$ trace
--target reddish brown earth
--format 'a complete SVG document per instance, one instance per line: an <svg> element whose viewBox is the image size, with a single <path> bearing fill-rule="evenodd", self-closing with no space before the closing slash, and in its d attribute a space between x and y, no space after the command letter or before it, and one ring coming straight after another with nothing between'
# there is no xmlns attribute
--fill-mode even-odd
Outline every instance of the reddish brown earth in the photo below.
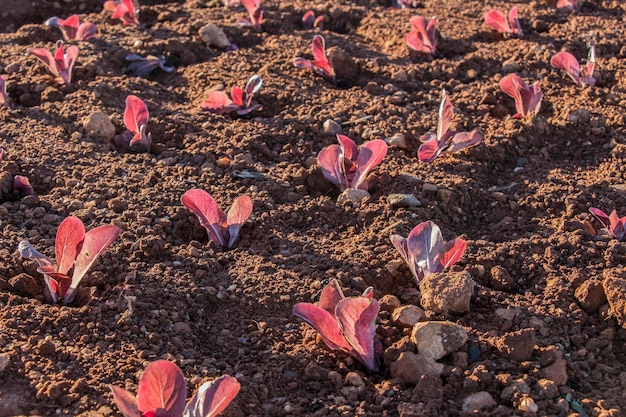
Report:
<svg viewBox="0 0 626 417"><path fill-rule="evenodd" d="M0 415L119 415L106 385L114 383L133 391L145 365L161 357L182 367L190 390L224 373L238 377L242 390L226 414L233 416L461 416L464 398L484 390L496 400L482 415L524 415L517 407L524 396L532 398L543 416L620 416L626 411L626 332L616 318L623 313L626 286L602 287L609 280L623 284L626 244L590 234L601 226L587 211L592 206L626 215L625 154L626 63L625 2L614 0L584 1L581 12L559 13L543 1L519 2L525 39L495 39L481 21L488 8L509 9L506 2L424 0L413 10L395 10L380 2L266 2L263 29L257 33L233 24L246 13L200 0L143 2L140 29L112 21L100 2L9 1L0 14L0 65L7 78L12 108L0 107L0 146L6 151L1 170L28 176L35 190L35 197L12 196L0 204ZM465 256L451 271L469 271L476 284L470 312L448 317L469 331L469 340L456 352L438 361L445 366L440 377L425 376L413 386L391 374L389 365L370 375L360 363L317 342L314 331L290 313L295 302L316 300L323 284L336 277L350 296L372 285L377 298L394 294L404 305L421 303L409 269L394 267L400 257L389 241L391 233L406 235L419 221L434 220L448 239L460 235L469 242ZM22 260L15 249L23 238L50 256L58 223L69 215L79 216L89 228L113 222L124 230L83 282L83 294L70 306L48 304L43 297L43 280L32 261ZM312 158L335 139L322 125L332 118L358 143L374 138L405 134L408 149L392 147L370 178L371 199L359 204L337 204L338 191L323 179ZM194 216L180 204L180 196L193 186L208 190L224 208L244 192L254 200L254 212L234 250L223 251L210 242ZM52 48L60 32L41 23L53 15L65 17L74 12L99 25L99 38L82 43L72 86L59 86L27 48ZM107 114L121 134L125 97L132 93L145 100L152 115L148 127L155 141L151 153L127 154L88 134L82 122L96 110ZM479 128L487 135L481 146L424 164L416 159L420 136L434 128L441 89L446 88L457 111L455 122L464 129ZM341 47L354 61L357 70L336 87L291 63L295 56L309 56L313 32L301 30L300 18L309 7L327 15L324 35L328 47ZM209 89L243 84L255 73L265 80L257 99L265 109L246 117L216 116L201 111L200 104ZM526 81L538 80L546 97L536 120L513 120L514 102L499 90L498 81L512 64ZM549 65L550 56L562 49L584 59L587 41L595 35L598 47L597 86L581 89ZM436 16L441 37L435 57L410 52L404 40L412 14ZM179 67L173 75L157 71L146 80L123 74L125 54L167 54ZM390 361L399 350L415 350L406 337L411 331L394 324L389 311L381 311L376 331ZM240 49L231 53L210 48L198 38L198 29L208 23L218 24ZM390 193L414 194L422 206L396 209L386 202ZM244 169L264 173L266 179L241 179L232 175ZM427 310L428 319L443 318ZM228 157L228 168L216 162Z"/></svg>

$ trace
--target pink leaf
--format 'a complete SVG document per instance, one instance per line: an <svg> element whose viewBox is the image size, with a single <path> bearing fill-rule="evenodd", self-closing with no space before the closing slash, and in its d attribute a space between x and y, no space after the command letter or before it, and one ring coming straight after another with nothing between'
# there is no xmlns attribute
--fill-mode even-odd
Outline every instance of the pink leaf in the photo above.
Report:
<svg viewBox="0 0 626 417"><path fill-rule="evenodd" d="M248 81L245 88L245 93L246 99L244 103L245 107L249 107L251 103L253 95L258 92L262 85L262 77L258 75L253 75Z"/></svg>
<svg viewBox="0 0 626 417"><path fill-rule="evenodd" d="M500 87L505 93L514 98L517 112L516 117L522 117L531 112L535 114L539 112L543 96L538 87L538 81L529 87L518 75L513 73L503 77L500 81Z"/></svg>
<svg viewBox="0 0 626 417"><path fill-rule="evenodd" d="M137 399L130 393L124 389L113 385L108 385L113 394L115 403L122 414L126 417L142 417L137 407Z"/></svg>
<svg viewBox="0 0 626 417"><path fill-rule="evenodd" d="M187 191L181 198L182 204L196 214L200 223L207 231L209 239L223 247L226 247L223 225L226 221L226 215L218 206L214 199L206 191L199 189L193 189Z"/></svg>
<svg viewBox="0 0 626 417"><path fill-rule="evenodd" d="M345 135L337 134L336 136L340 146L343 152L343 158L346 159L352 163L356 163L359 153L358 148L354 141Z"/></svg>
<svg viewBox="0 0 626 417"><path fill-rule="evenodd" d="M348 352L353 352L352 348L341 333L340 329L335 316L322 308L310 303L297 303L292 310L293 314L304 320L314 328L320 335L327 346L333 350L338 349L342 349Z"/></svg>
<svg viewBox="0 0 626 417"><path fill-rule="evenodd" d="M313 10L308 10L303 16L302 20L302 24L304 29L307 30L313 29L315 20L315 14Z"/></svg>
<svg viewBox="0 0 626 417"><path fill-rule="evenodd" d="M317 163L321 170L324 177L332 183L341 186L346 186L347 180L341 162L341 157L343 153L342 149L339 145L333 144L321 150L318 155L317 159Z"/></svg>
<svg viewBox="0 0 626 417"><path fill-rule="evenodd" d="M54 75L58 77L60 76L53 56L48 50L41 48L32 48L28 50L47 66L50 72Z"/></svg>
<svg viewBox="0 0 626 417"><path fill-rule="evenodd" d="M261 29L261 25L263 14L261 7L260 0L241 0L241 4L246 8L250 17L250 24L253 28L253 29L257 31Z"/></svg>
<svg viewBox="0 0 626 417"><path fill-rule="evenodd" d="M233 86L231 90L231 98L235 105L239 107L243 107L244 105L243 95L243 91L240 87L236 86Z"/></svg>
<svg viewBox="0 0 626 417"><path fill-rule="evenodd" d="M461 259L465 251L467 245L465 241L457 238L449 241L445 243L445 252L439 260L440 266L444 269Z"/></svg>
<svg viewBox="0 0 626 417"><path fill-rule="evenodd" d="M57 231L55 242L55 254L58 265L56 272L66 274L74 264L79 253L85 236L85 228L81 220L71 215L61 222Z"/></svg>
<svg viewBox="0 0 626 417"><path fill-rule="evenodd" d="M418 150L418 159L422 162L431 162L439 156L448 146L447 142L438 140L437 136L434 132L430 132L420 138L421 144Z"/></svg>
<svg viewBox="0 0 626 417"><path fill-rule="evenodd" d="M603 225L605 228L609 228L611 223L609 217L606 213L599 209L592 207L589 210Z"/></svg>
<svg viewBox="0 0 626 417"><path fill-rule="evenodd" d="M343 298L336 306L335 312L339 326L346 340L354 350L358 359L371 371L377 370L374 343L376 332L375 322L380 309L378 302L372 298L361 296Z"/></svg>
<svg viewBox="0 0 626 417"><path fill-rule="evenodd" d="M494 30L500 33L506 33L508 34L512 33L511 27L507 21L506 16L501 11L495 10L489 10L484 17L485 23L489 26Z"/></svg>
<svg viewBox="0 0 626 417"><path fill-rule="evenodd" d="M229 237L227 248L232 248L237 240L239 233L241 227L251 215L253 208L252 200L247 196L244 195L237 198L227 213L227 226Z"/></svg>
<svg viewBox="0 0 626 417"><path fill-rule="evenodd" d="M97 35L98 31L96 25L91 22L85 22L80 24L76 33L75 38L77 40L87 40L93 38Z"/></svg>
<svg viewBox="0 0 626 417"><path fill-rule="evenodd" d="M226 409L228 406L237 395L240 389L240 385L236 378L226 375L215 380L202 384L198 390L192 397L186 407L182 417L212 417L216 416Z"/></svg>
<svg viewBox="0 0 626 417"><path fill-rule="evenodd" d="M446 149L446 152L455 152L478 145L484 138L483 133L477 130L474 130L469 132L456 132L449 141L449 145Z"/></svg>
<svg viewBox="0 0 626 417"><path fill-rule="evenodd" d="M23 195L34 195L34 191L27 177L19 175L16 175L14 178L12 188L19 192Z"/></svg>
<svg viewBox="0 0 626 417"><path fill-rule="evenodd" d="M556 3L556 8L563 11L567 11L580 10L582 1L580 0L558 0L557 5Z"/></svg>
<svg viewBox="0 0 626 417"><path fill-rule="evenodd" d="M124 123L127 129L134 134L141 133L148 121L149 117L149 112L147 106L141 99L134 95L129 95L126 99L126 106L124 114Z"/></svg>
<svg viewBox="0 0 626 417"><path fill-rule="evenodd" d="M399 235L391 235L390 239L392 243L408 266L414 277L417 283L421 282L424 276L424 272L419 266L411 254L408 247L408 239L405 238Z"/></svg>
<svg viewBox="0 0 626 417"><path fill-rule="evenodd" d="M324 287L320 296L319 307L325 310L334 315L337 304L341 299L345 298L337 280L333 278L330 280L329 284Z"/></svg>
<svg viewBox="0 0 626 417"><path fill-rule="evenodd" d="M207 94L207 99L202 102L201 107L211 113L216 114L222 114L230 112L237 109L238 107L228 96L226 93L219 91L212 91Z"/></svg>
<svg viewBox="0 0 626 417"><path fill-rule="evenodd" d="M367 177L371 169L381 163L387 152L388 146L382 139L377 139L368 142L360 148L356 164L356 169L352 183L350 186L353 188L357 188L367 190Z"/></svg>
<svg viewBox="0 0 626 417"><path fill-rule="evenodd" d="M334 69L332 64L329 60L325 50L325 39L321 35L317 35L313 37L312 46L312 53L314 60L312 61L313 65L321 69L323 75L330 79L334 79L335 75Z"/></svg>
<svg viewBox="0 0 626 417"><path fill-rule="evenodd" d="M410 20L412 31L407 34L406 39L407 44L410 48L419 52L433 54L436 50L436 43L435 18L428 20L422 16L413 16Z"/></svg>
<svg viewBox="0 0 626 417"><path fill-rule="evenodd" d="M550 62L552 66L565 71L572 80L579 86L581 86L580 77L580 66L578 60L571 54L567 52L559 52L552 57Z"/></svg>
<svg viewBox="0 0 626 417"><path fill-rule="evenodd" d="M512 32L512 34L521 37L525 36L524 35L521 25L518 18L518 8L517 6L513 6L509 12L509 17L508 15L509 22Z"/></svg>
<svg viewBox="0 0 626 417"><path fill-rule="evenodd" d="M453 107L445 89L442 89L442 99L439 110L439 116L437 132L437 139L442 140L447 133L449 129L452 120L453 114Z"/></svg>
<svg viewBox="0 0 626 417"><path fill-rule="evenodd" d="M174 363L164 360L158 360L149 364L146 368L139 382L137 394L137 407L143 413L152 410L156 410L156 415L163 415L158 411L163 410L167 412L167 416L180 416L185 409L186 391L186 384L181 370Z"/></svg>

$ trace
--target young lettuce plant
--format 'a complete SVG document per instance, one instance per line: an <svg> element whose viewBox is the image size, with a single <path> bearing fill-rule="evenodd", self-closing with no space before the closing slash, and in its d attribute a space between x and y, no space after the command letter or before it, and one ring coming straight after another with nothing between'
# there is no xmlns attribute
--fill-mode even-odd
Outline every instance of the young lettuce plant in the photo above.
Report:
<svg viewBox="0 0 626 417"><path fill-rule="evenodd" d="M558 0L556 7L558 10L565 11L572 11L576 10L577 11L581 9L582 5L582 0Z"/></svg>
<svg viewBox="0 0 626 417"><path fill-rule="evenodd" d="M378 357L383 348L376 338L376 321L380 308L377 300L373 298L373 287L367 288L361 296L345 297L336 279L331 279L330 283L323 289L318 306L311 303L297 303L293 308L292 312L312 326L320 335L325 344L332 350L340 349L346 352L364 364L369 371L378 371Z"/></svg>
<svg viewBox="0 0 626 417"><path fill-rule="evenodd" d="M198 217L200 223L207 231L210 240L226 249L233 248L237 240L241 227L251 215L253 207L251 199L245 195L239 197L234 201L232 206L228 209L227 214L220 208L212 197L206 191L199 189L190 189L181 198L181 203Z"/></svg>
<svg viewBox="0 0 626 417"><path fill-rule="evenodd" d="M316 28L322 30L323 28L325 17L322 15L316 17L313 10L308 10L303 16L302 21L302 25L305 30L310 30Z"/></svg>
<svg viewBox="0 0 626 417"><path fill-rule="evenodd" d="M616 239L620 242L626 241L626 216L620 218L615 210L612 211L610 215L608 215L600 209L591 207L589 210L603 225L610 237Z"/></svg>
<svg viewBox="0 0 626 417"><path fill-rule="evenodd" d="M49 258L36 250L27 240L20 241L19 250L22 257L35 260L39 265L37 271L43 274L46 285L46 297L54 303L61 299L66 304L71 303L76 295L77 286L95 261L121 233L121 229L113 225L107 225L99 226L87 232L81 220L76 217L70 216L61 223L57 231L55 242L55 254L56 260ZM71 280L68 274L73 267L73 272Z"/></svg>
<svg viewBox="0 0 626 417"><path fill-rule="evenodd" d="M451 131L450 126L453 115L453 107L449 99L445 89L442 90L442 99L439 110L439 118L437 132L430 132L422 136L420 140L422 143L418 151L418 157L421 162L431 162L438 157L441 153L448 152L452 153L460 150L478 145L482 141L484 137L483 133L478 130L474 130L470 132Z"/></svg>
<svg viewBox="0 0 626 417"><path fill-rule="evenodd" d="M325 50L325 40L320 34L313 37L312 46L312 50L313 60L297 57L294 60L294 65L299 68L303 68L312 69L314 72L323 77L333 84L336 82L336 75L331 61L329 60Z"/></svg>
<svg viewBox="0 0 626 417"><path fill-rule="evenodd" d="M148 152L151 146L152 140L150 133L146 134L146 126L149 119L149 112L145 103L139 97L130 94L126 99L126 106L124 114L124 123L127 130L120 135L117 135L113 140L115 145L123 149L127 149L136 152Z"/></svg>
<svg viewBox="0 0 626 417"><path fill-rule="evenodd" d="M541 106L543 95L538 86L539 82L538 81L529 87L517 74L513 73L501 78L499 85L503 92L512 97L515 101L516 109L517 113L512 117L517 118L522 118L532 112L535 116L539 113Z"/></svg>
<svg viewBox="0 0 626 417"><path fill-rule="evenodd" d="M406 36L406 42L409 47L415 51L430 54L434 54L436 50L436 32L435 25L436 21L435 17L429 20L422 16L413 16L410 20L410 22L412 29Z"/></svg>
<svg viewBox="0 0 626 417"><path fill-rule="evenodd" d="M518 17L518 6L513 6L510 10L508 16L508 22L504 13L497 10L489 10L485 15L484 19L486 24L494 30L500 33L509 35L510 36L523 37L524 35Z"/></svg>
<svg viewBox="0 0 626 417"><path fill-rule="evenodd" d="M138 17L138 8L137 8L134 0L109 0L104 3L104 8L105 10L113 12L112 19L121 19L124 25L132 25L139 26L140 24Z"/></svg>
<svg viewBox="0 0 626 417"><path fill-rule="evenodd" d="M212 417L216 416L226 409L239 392L240 385L236 378L225 375L213 381L202 384L185 405L187 392L184 376L179 367L173 363L165 360L158 360L148 365L139 381L136 396L124 389L113 385L109 385L118 408L125 417Z"/></svg>
<svg viewBox="0 0 626 417"><path fill-rule="evenodd" d="M581 69L579 62L571 53L560 51L551 58L551 65L554 67L565 71L570 78L580 87L595 85L596 80L593 76L596 61L595 52L595 46L591 44L589 51L586 65Z"/></svg>
<svg viewBox="0 0 626 417"><path fill-rule="evenodd" d="M212 91L207 94L207 99L202 102L201 107L213 114L222 114L236 111L240 115L245 115L253 111L262 109L261 104L252 104L253 95L258 92L262 85L262 78L258 75L254 75L247 83L245 89L235 86L231 88L231 98L225 93L221 91Z"/></svg>
<svg viewBox="0 0 626 417"><path fill-rule="evenodd" d="M238 25L243 26L247 26L251 27L256 31L260 31L263 17L263 13L261 5L261 0L241 0L241 4L245 7L249 15L249 20L244 18L240 18L237 23Z"/></svg>
<svg viewBox="0 0 626 417"><path fill-rule="evenodd" d="M0 76L0 105L4 105L8 107L10 107L11 103L8 95L7 92L6 86L7 74L3 74L1 75Z"/></svg>
<svg viewBox="0 0 626 417"><path fill-rule="evenodd" d="M317 158L317 163L321 170L324 177L334 184L338 185L342 191L348 188L354 188L367 191L368 187L367 177L370 171L381 162L387 153L388 147L384 140L380 139L373 140L365 144L358 150L356 143L348 137L338 134L337 137L339 144L333 144L321 150Z"/></svg>
<svg viewBox="0 0 626 417"><path fill-rule="evenodd" d="M97 35L97 28L95 24L91 22L84 22L80 25L78 15L74 14L65 19L57 17L52 17L45 21L45 25L53 27L58 27L61 31L65 40L70 41L74 40L83 41L93 38Z"/></svg>
<svg viewBox="0 0 626 417"><path fill-rule="evenodd" d="M71 80L73 67L79 54L79 48L75 44L67 48L67 52L64 52L63 41L59 40L57 43L57 49L54 55L46 49L40 48L31 48L30 52L34 55L47 66L50 72L67 85L71 85Z"/></svg>
<svg viewBox="0 0 626 417"><path fill-rule="evenodd" d="M176 67L166 65L166 59L162 56L160 57L149 55L145 58L137 54L130 54L125 56L125 60L131 62L126 69L125 72L133 76L146 77L150 75L155 69L159 68L168 73L175 71Z"/></svg>
<svg viewBox="0 0 626 417"><path fill-rule="evenodd" d="M430 220L419 224L411 231L407 238L397 235L392 235L390 238L392 243L397 250L408 265L418 285L427 273L429 274L441 272L446 268L461 259L466 248L466 242L459 238L444 242L441 232L438 226Z"/></svg>

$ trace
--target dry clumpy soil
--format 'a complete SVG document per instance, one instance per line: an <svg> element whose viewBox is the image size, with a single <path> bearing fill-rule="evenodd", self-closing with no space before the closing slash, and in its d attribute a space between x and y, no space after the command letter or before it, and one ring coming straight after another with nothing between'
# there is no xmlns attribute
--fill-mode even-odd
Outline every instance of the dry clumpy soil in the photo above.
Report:
<svg viewBox="0 0 626 417"><path fill-rule="evenodd" d="M489 8L508 10L510 2L423 0L413 10L394 10L382 1L266 2L262 32L234 25L246 13L201 0L142 2L139 28L112 21L100 1L9 1L0 14L0 61L13 107L0 107L0 146L6 151L2 169L29 177L37 196L7 195L0 205L0 415L119 416L107 386L114 383L133 391L145 364L162 357L181 366L191 390L223 373L237 376L242 387L227 416L464 416L463 401L472 394L484 409L475 415L617 416L626 414L626 330L620 326L624 315L626 244L592 234L601 226L587 211L592 206L626 215L625 155L626 62L625 3L617 0L585 0L580 12L562 13L543 0L518 2L525 39L497 39L483 26L482 17ZM444 366L440 376L427 375L412 383L397 378L386 365L375 375L343 353L326 350L310 328L290 314L295 302L316 300L327 279L337 278L350 296L373 285L377 298L393 295L404 305L420 305L419 289L388 239L391 233L406 235L419 221L437 222L447 240L460 235L469 242L466 254L451 272L467 271L476 283L468 312L446 317L467 329L470 338L459 350L438 361ZM82 294L71 306L51 305L43 298L43 281L34 264L15 253L23 238L51 257L57 225L68 215L79 216L89 228L113 222L124 229L84 281ZM392 147L369 179L371 198L359 204L337 203L338 191L323 179L312 157L337 139L323 128L325 120L334 120L358 143L377 137L405 136L406 147ZM242 228L241 241L233 251L223 251L210 242L194 216L178 202L182 194L194 186L208 190L224 208L244 192L254 200L254 217ZM80 44L80 55L71 86L59 86L27 49L33 47L52 49L60 31L41 24L47 17L75 14L98 24L99 37ZM107 114L120 134L126 95L139 95L149 106L154 144L150 153L128 154L86 131L82 122L96 111ZM462 129L481 128L487 138L479 147L423 164L416 159L420 135L434 129L441 88L446 88L456 109L455 123ZM344 78L335 86L291 63L295 56L309 57L313 31L301 30L300 17L308 8L327 16L323 33L328 47L339 47L354 61L337 68ZM205 114L199 106L207 90L244 84L255 73L265 80L257 99L264 109L243 118ZM513 120L514 102L499 90L498 80L511 69L530 82L538 80L545 96L541 113L532 121ZM563 49L585 60L587 40L597 41L596 87L582 89L549 65L550 56ZM412 15L436 16L441 40L433 57L410 52L404 40ZM389 359L415 347L408 341L411 330L393 322L391 311L382 310L376 330ZM147 80L123 74L126 54L165 55L178 68L172 75L157 70ZM205 45L197 31L209 22L219 25L240 49L228 53ZM420 205L397 208L386 201L391 193L413 194ZM264 174L265 178L240 178L233 174L245 169ZM443 319L430 310L426 319Z"/></svg>

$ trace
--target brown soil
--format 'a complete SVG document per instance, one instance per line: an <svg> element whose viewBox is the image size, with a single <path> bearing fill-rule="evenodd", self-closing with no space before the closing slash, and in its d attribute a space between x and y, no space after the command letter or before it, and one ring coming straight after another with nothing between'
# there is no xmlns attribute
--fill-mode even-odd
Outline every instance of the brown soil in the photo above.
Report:
<svg viewBox="0 0 626 417"><path fill-rule="evenodd" d="M590 205L625 215L626 95L625 3L615 0L585 1L581 12L560 14L542 0L519 4L525 39L495 39L482 23L485 2L424 0L415 10L395 10L380 2L266 2L262 32L234 26L247 13L196 0L143 2L140 29L112 21L99 0L79 2L14 1L0 15L0 61L13 107L0 107L0 146L6 151L3 166L28 177L38 195L0 203L2 239L0 243L0 414L119 416L106 384L117 384L133 391L146 364L159 358L174 360L183 370L190 389L225 373L239 378L242 390L226 414L234 416L461 416L463 399L474 392L487 391L498 402L483 415L523 415L517 408L524 386L539 407L538 416L619 416L626 410L626 334L598 289L604 277L624 274L626 244L589 235ZM374 375L342 352L332 352L316 341L314 331L290 314L295 302L315 300L327 279L336 277L351 296L372 284L377 298L390 293L406 304L419 304L419 293L407 267L390 268L400 257L388 240L391 233L406 235L418 222L433 219L448 239L460 235L468 241L468 251L453 271L467 270L477 283L470 312L450 318L471 333L468 342L457 352L442 359L444 373L414 387L392 377L388 365ZM89 228L113 222L125 230L83 281L83 292L72 306L52 305L44 300L42 278L33 262L21 259L16 249L23 238L51 257L57 225L70 214L81 218ZM321 149L337 140L322 128L328 118L343 123L343 132L358 142L404 133L409 149L392 148L370 179L371 199L359 205L336 203L338 193L310 161ZM194 216L180 204L180 196L191 187L205 188L225 208L240 194L248 194L254 202L254 216L242 229L241 241L233 251L223 251L210 242ZM100 37L82 43L72 86L59 86L27 49L31 46L51 49L60 32L40 23L46 18L74 13L99 25ZM125 97L132 93L144 99L152 115L148 127L155 141L151 153L127 154L86 134L82 121L96 110L109 115L121 134ZM434 128L441 89L446 87L458 113L455 120L463 129L481 128L487 137L481 146L425 164L417 160L418 137ZM295 56L309 57L313 32L301 30L300 17L309 7L326 14L326 46L338 46L354 59L359 72L335 86L291 63ZM247 117L214 116L199 108L207 89L243 84L255 73L265 80L257 99L265 108ZM545 97L540 115L533 121L513 120L514 104L498 87L505 62L519 64L518 72L526 81L540 80ZM563 48L584 59L587 39L595 34L598 46L597 86L581 89L549 65L549 57ZM434 57L410 52L404 41L413 14L436 16L441 39ZM157 71L146 80L123 74L125 54L165 54L179 67L173 75ZM239 49L230 53L207 47L198 37L198 29L211 21L221 26ZM410 331L394 324L388 311L381 312L376 330L384 348L401 345ZM390 193L412 193L422 202L418 208L393 208L385 200ZM546 368L563 357L567 379L546 384ZM534 336L530 357L520 358L508 353ZM266 179L240 179L232 174L243 169L265 173ZM364 387L343 381L350 370L360 373ZM504 11L509 3L495 0L488 5ZM225 169L216 162L226 156L232 163Z"/></svg>

